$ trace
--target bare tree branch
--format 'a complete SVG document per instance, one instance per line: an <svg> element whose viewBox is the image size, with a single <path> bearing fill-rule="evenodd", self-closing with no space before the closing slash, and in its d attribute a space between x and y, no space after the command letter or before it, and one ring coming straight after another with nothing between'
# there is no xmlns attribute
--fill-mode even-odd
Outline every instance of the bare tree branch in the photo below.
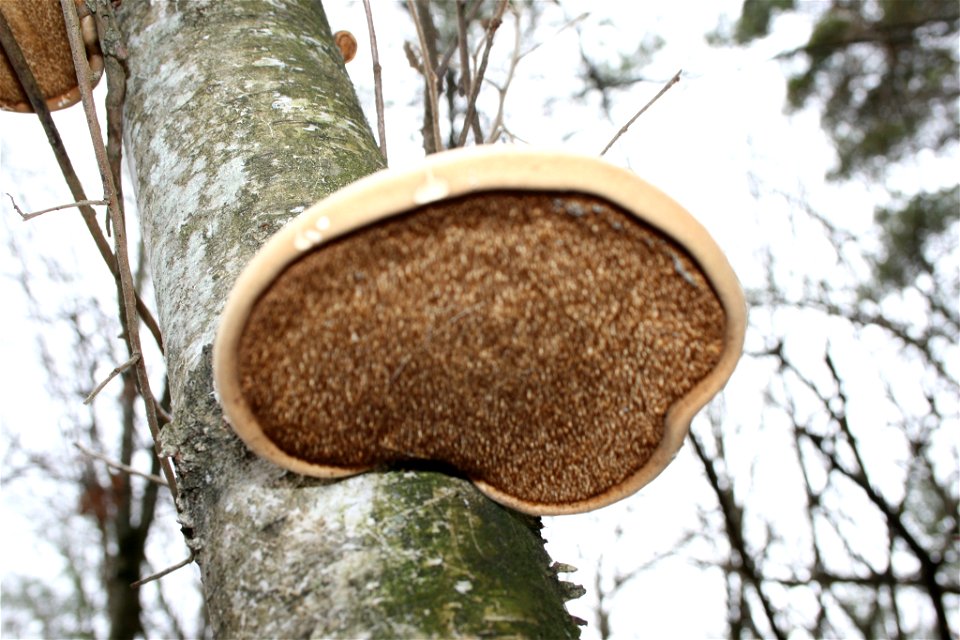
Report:
<svg viewBox="0 0 960 640"><path fill-rule="evenodd" d="M114 227L114 242L123 302L123 318L126 324L126 336L131 356L140 356L142 352L140 343L135 294L129 260L125 224L121 210L122 206L104 145L92 93L90 74L74 0L60 0L77 76L82 102L105 192L110 202L108 208ZM149 379L143 359L139 357L134 365L140 394L143 398L148 424L155 443L156 452L160 457L159 444L160 434L156 410L156 403L151 391ZM171 493L175 501L178 493L174 472L168 458L161 458L161 464Z"/></svg>
<svg viewBox="0 0 960 640"><path fill-rule="evenodd" d="M46 213L71 208L77 208L85 206L106 205L108 201L102 200L88 200L61 205L29 213L24 213L16 203L12 195L7 193L12 205L15 210L21 217L24 222L37 217Z"/></svg>
<svg viewBox="0 0 960 640"><path fill-rule="evenodd" d="M153 474L142 472L126 464L116 461L101 453L96 452L90 449L79 442L73 442L74 446L86 455L97 459L103 462L110 467L124 472L133 475L141 477L162 486L168 486L167 482L161 477Z"/></svg>
<svg viewBox="0 0 960 640"><path fill-rule="evenodd" d="M434 144L427 144L426 152L430 154L441 150L441 141L439 125L439 110L437 80L436 70L430 56L430 48L425 31L424 20L428 18L421 16L414 0L407 0L407 5L416 27L420 44L422 63L422 72L426 81L427 100L430 111L429 133Z"/></svg>
<svg viewBox="0 0 960 640"><path fill-rule="evenodd" d="M101 383L97 385L83 401L84 405L89 405L104 387L116 376L126 371L140 359L140 354L135 354L124 363L115 367Z"/></svg>
<svg viewBox="0 0 960 640"><path fill-rule="evenodd" d="M472 128L472 122L476 116L476 103L483 80L495 34L501 23L503 14L507 6L507 0L500 0L493 16L489 21L486 33L485 46L480 64L472 81L472 90L468 103L463 127L458 140L458 147L464 146L468 133ZM478 142L482 142L482 135L479 135Z"/></svg>
<svg viewBox="0 0 960 640"><path fill-rule="evenodd" d="M879 493L870 480L856 440L850 427L846 413L847 399L842 386L842 381L829 349L823 358L836 386L839 402L834 403L817 392L817 386L791 362L781 356L781 365L790 371L819 398L823 409L838 427L848 446L852 449L857 467L852 470L838 458L836 446L825 447L820 445L822 438L803 430L804 435L816 443L818 449L829 463L830 468L852 481L881 513L892 533L906 544L919 563L923 582L935 611L938 634L943 638L950 638L949 627L944 599L945 589L939 578L943 557L934 559L931 553L906 526L900 509L892 505Z"/></svg>
<svg viewBox="0 0 960 640"><path fill-rule="evenodd" d="M457 39L460 58L460 89L461 95L469 96L471 94L469 54L467 40L467 22L465 12L465 0L456 0L457 30Z"/></svg>
<svg viewBox="0 0 960 640"><path fill-rule="evenodd" d="M192 551L189 556L183 560L161 571L141 579L131 584L131 588L136 588L142 586L142 585L159 579L167 575L188 565L194 561L195 556Z"/></svg>
<svg viewBox="0 0 960 640"><path fill-rule="evenodd" d="M661 88L659 92L638 111L615 135L600 153L602 157L643 113L644 113L670 89L675 84L679 81L683 70L678 70L676 74Z"/></svg>
<svg viewBox="0 0 960 640"><path fill-rule="evenodd" d="M385 163L388 163L382 83L381 73L382 69L379 59L378 48L371 7L370 0L363 0L370 39L376 108L377 115L379 147Z"/></svg>
<svg viewBox="0 0 960 640"><path fill-rule="evenodd" d="M441 57L436 72L438 78L443 78L447 72L448 66L454 52L458 50L460 43L459 35L449 44L447 49ZM466 20L467 26L474 21L483 3L483 0L473 0L472 5L466 15Z"/></svg>
<svg viewBox="0 0 960 640"><path fill-rule="evenodd" d="M739 566L736 571L753 586L763 609L772 632L779 640L785 640L786 633L780 628L775 617L775 611L762 587L762 575L753 560L753 556L747 548L743 533L742 509L735 503L729 479L721 480L714 461L706 452L698 436L692 429L689 435L694 451L704 466L710 485L718 499L730 545L736 554Z"/></svg>

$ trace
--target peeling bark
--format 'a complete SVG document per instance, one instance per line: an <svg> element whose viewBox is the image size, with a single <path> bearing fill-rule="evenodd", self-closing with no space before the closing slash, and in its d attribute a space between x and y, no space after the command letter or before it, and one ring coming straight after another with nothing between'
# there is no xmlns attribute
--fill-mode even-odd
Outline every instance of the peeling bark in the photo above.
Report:
<svg viewBox="0 0 960 640"><path fill-rule="evenodd" d="M163 432L164 451L174 456L180 482L180 518L188 545L195 551L203 573L205 597L217 637L437 637L503 635L559 638L579 635L563 606L564 594L544 550L538 522L491 503L466 482L443 474L420 471L370 473L335 483L290 474L250 455L224 422L213 391L209 354L220 311L234 279L264 240L304 207L381 166L379 150L359 107L319 3L314 0L125 1L119 16L130 54L125 136L164 336L175 420Z"/></svg>

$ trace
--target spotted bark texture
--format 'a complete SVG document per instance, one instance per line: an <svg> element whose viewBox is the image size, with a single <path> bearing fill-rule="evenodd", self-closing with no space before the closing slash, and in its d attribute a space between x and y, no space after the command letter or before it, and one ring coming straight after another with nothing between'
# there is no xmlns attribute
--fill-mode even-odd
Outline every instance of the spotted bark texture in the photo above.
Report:
<svg viewBox="0 0 960 640"><path fill-rule="evenodd" d="M213 387L209 352L220 312L233 282L258 247L287 220L313 202L380 167L380 155L347 76L319 2L312 0L125 1L119 15L130 54L125 140L163 328L175 419L163 432L164 451L174 457L180 483L179 515L188 545L198 554L212 626L217 637L575 637L579 634L563 606L564 592L549 565L537 521L511 512L489 501L463 480L433 470L367 473L341 482L325 482L290 474L249 454L224 421Z"/></svg>

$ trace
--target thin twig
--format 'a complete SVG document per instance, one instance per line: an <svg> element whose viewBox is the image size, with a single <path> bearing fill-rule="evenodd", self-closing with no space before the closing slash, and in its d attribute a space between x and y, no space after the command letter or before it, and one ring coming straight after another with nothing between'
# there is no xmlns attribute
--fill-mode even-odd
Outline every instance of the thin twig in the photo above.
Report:
<svg viewBox="0 0 960 640"><path fill-rule="evenodd" d="M575 26L590 16L590 12L587 11L568 21L553 33L553 35L544 40L535 43L528 49L518 56L521 59L531 54L553 38L557 37L567 29Z"/></svg>
<svg viewBox="0 0 960 640"><path fill-rule="evenodd" d="M385 163L388 163L382 84L381 73L382 69L379 59L377 42L371 8L370 0L363 0L370 39L371 53L372 58L376 108L378 124L378 131L380 151Z"/></svg>
<svg viewBox="0 0 960 640"><path fill-rule="evenodd" d="M472 89L470 67L470 58L467 40L467 22L465 12L465 0L457 0L456 4L457 12L457 19L458 37L460 56L460 77L461 81L460 85L461 95L466 96L472 95ZM480 129L479 120L473 117L471 125L477 144L482 144L482 133Z"/></svg>
<svg viewBox="0 0 960 640"><path fill-rule="evenodd" d="M709 483L715 494L722 514L732 554L736 554L740 566L739 573L742 579L749 582L753 587L764 611L772 633L779 640L785 640L786 634L777 621L776 610L763 587L763 580L760 569L747 547L747 543L744 537L743 510L737 503L728 478L723 476L723 471L719 470L717 461L709 455L696 432L692 429L687 436L693 446L693 450L704 466Z"/></svg>
<svg viewBox="0 0 960 640"><path fill-rule="evenodd" d="M523 56L520 52L521 40L520 17L519 13L515 8L511 6L511 12L514 16L515 26L514 50L511 59L506 79L502 88L491 81L487 80L499 91L499 96L498 109L486 141L489 144L495 142L503 129L503 121L505 110L505 100L516 70L520 60Z"/></svg>
<svg viewBox="0 0 960 640"><path fill-rule="evenodd" d="M510 10L515 19L515 36L514 49L506 79L502 87L487 79L490 84L496 88L500 94L499 99L498 110L486 140L486 144L495 143L502 133L514 140L523 140L506 128L503 122L505 113L505 100L519 64L525 57L531 54L545 44L549 40L544 40L536 43L526 51L520 52L520 48L522 44L522 35L520 25L520 15L515 6L511 5ZM551 38L555 37L590 16L590 12L585 12L570 20L558 29Z"/></svg>
<svg viewBox="0 0 960 640"><path fill-rule="evenodd" d="M160 403L155 400L155 409L158 417L164 424L168 424L173 421L173 417L170 413L166 411Z"/></svg>
<svg viewBox="0 0 960 640"><path fill-rule="evenodd" d="M430 124L434 141L434 147L433 152L439 151L441 143L439 124L439 109L436 72L430 59L428 45L423 25L419 13L413 0L407 0L408 9L412 16L416 27L420 44L422 63L422 72L426 80L429 105L432 111Z"/></svg>
<svg viewBox="0 0 960 640"><path fill-rule="evenodd" d="M470 76L469 55L467 43L467 24L464 9L465 0L456 0L457 28L457 34L460 56L460 87L461 95L469 96L471 92L470 87Z"/></svg>
<svg viewBox="0 0 960 640"><path fill-rule="evenodd" d="M437 68L437 77L444 77L453 54L458 49L460 40L458 36L451 42L441 58ZM475 0L466 16L466 21L468 25L475 19L478 12L483 3L483 0Z"/></svg>
<svg viewBox="0 0 960 640"><path fill-rule="evenodd" d="M108 204L107 200L88 200L60 205L46 209L29 213L25 213L19 208L11 194L7 193L12 205L15 210L21 217L24 222L46 213L71 208L78 208L84 206L95 206Z"/></svg>
<svg viewBox="0 0 960 640"><path fill-rule="evenodd" d="M140 477L162 486L168 486L165 479L156 475L140 471L129 465L114 460L103 454L88 448L79 442L74 442L73 445L86 455L104 462L107 466L129 474Z"/></svg>
<svg viewBox="0 0 960 640"><path fill-rule="evenodd" d="M486 43L482 58L475 77L472 81L472 89L468 103L464 124L459 137L458 146L463 148L469 131L473 128L473 120L476 116L476 103L483 80L493 42L494 36L502 21L502 16L507 6L507 0L500 0L496 12L489 22L486 34Z"/></svg>
<svg viewBox="0 0 960 640"><path fill-rule="evenodd" d="M520 61L544 45L549 40L543 40L521 53L520 48L522 44L522 35L520 27L520 13L515 6L510 5L510 10L514 18L514 33L513 54L510 58L510 67L507 71L507 78L501 87L491 80L487 80L497 91L501 95L497 109L497 114L487 136L486 144L491 144L497 141L501 134L505 134L513 140L524 140L511 131L503 124L504 110L508 92ZM556 31L551 37L555 38L566 30L589 17L591 12L587 11L570 20Z"/></svg>
<svg viewBox="0 0 960 640"><path fill-rule="evenodd" d="M0 13L0 44L26 95L43 128L68 186L75 201L80 202L87 200L81 183L77 175L34 76L1 11ZM88 205L79 206L82 218L101 256L114 278L120 280L115 257L96 220L96 212ZM153 336L162 353L163 347L159 326L149 309L138 295L136 302L138 312Z"/></svg>
<svg viewBox="0 0 960 640"><path fill-rule="evenodd" d="M167 575L188 565L194 561L195 555L192 550L189 557L161 571L131 583L131 588L136 588L149 582L157 580Z"/></svg>
<svg viewBox="0 0 960 640"><path fill-rule="evenodd" d="M80 30L75 0L60 0L77 76L83 106L105 194L111 200L108 209L114 228L114 243L121 286L122 304L122 318L126 325L126 338L131 357L142 354L134 289L128 253L125 225L118 195L99 124L93 99L89 68ZM144 360L138 357L135 368L137 384L144 404L147 421L155 444L156 455L160 456L160 434L156 410L156 401L152 393ZM160 462L172 496L176 502L178 491L175 476L169 458L160 457Z"/></svg>
<svg viewBox="0 0 960 640"><path fill-rule="evenodd" d="M124 363L114 368L108 376L100 383L96 387L83 401L83 405L89 405L100 391L115 377L127 370L137 362L142 357L138 354L136 354Z"/></svg>
<svg viewBox="0 0 960 640"><path fill-rule="evenodd" d="M646 110L651 106L675 84L679 82L682 72L682 68L670 79L652 99L648 102L622 127L601 152L599 156L603 156L613 145Z"/></svg>

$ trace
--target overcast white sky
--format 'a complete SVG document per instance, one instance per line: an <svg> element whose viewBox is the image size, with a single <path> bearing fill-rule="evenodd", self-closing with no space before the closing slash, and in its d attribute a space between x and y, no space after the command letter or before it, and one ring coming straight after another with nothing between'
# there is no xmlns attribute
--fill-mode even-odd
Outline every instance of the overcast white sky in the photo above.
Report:
<svg viewBox="0 0 960 640"><path fill-rule="evenodd" d="M683 68L683 79L634 124L606 156L609 161L626 166L679 201L712 232L746 286L760 286L765 275L760 257L772 237L779 237L777 258L789 265L805 264L811 276L817 276L819 241L813 233L788 227L781 200L757 200L751 192L751 175L772 187L795 193L802 184L810 198L838 223L862 236L868 233L876 194L869 186L826 186L822 180L834 157L813 113L784 117L784 69L771 55L805 41L812 22L803 16L790 17L776 36L748 50L721 50L707 46L703 35L717 26L719 15L736 16L741 0L688 0L684 2L646 2L566 0L561 4L568 19L591 12L580 24L590 53L600 58L634 50L645 34L659 35L666 44L642 74L663 82ZM660 478L632 498L594 514L550 519L545 532L553 558L582 568L569 579L585 584L590 594L568 606L573 613L592 622L593 570L601 555L609 576L671 550L684 531L698 526L696 503L710 504L699 463L685 450ZM661 87L657 82L643 83L617 95L609 122L595 103L564 99L577 88L578 36L572 28L557 32L565 21L554 9L539 31L543 44L522 61L507 100L507 127L528 143L596 155L620 127ZM46 375L38 363L36 329L17 280L22 265L8 250L0 252L0 359L0 428L21 438L23 446L75 455L61 434L61 408L49 400ZM663 562L612 603L617 638L648 637L706 637L723 633L725 614L722 576L677 558ZM54 257L83 278L76 284L36 292L42 306L56 305L60 294L72 286L96 290L109 301L113 288L75 211L51 213L26 225L20 222L4 194L0 214L5 244L14 239L34 273L42 271L42 256ZM400 51L403 39L414 39L411 23L397 4L376 0L374 10L383 66L391 166L409 165L420 157L418 93L421 83ZM42 132L32 117L0 112L0 195L10 192L27 211L70 201ZM31 496L21 488L3 492L0 517L4 523L2 570L52 576L59 568L44 544L35 540ZM359 55L348 67L373 127L375 123L366 22L360 1L324 1L332 29L353 31L360 42ZM86 168L85 182L90 198L99 195L81 112L77 106L56 116L76 165ZM761 407L758 378L767 372L739 370L730 384L725 407L737 407L744 421L758 420ZM180 560L185 548L151 545L150 560L157 567ZM943 174L905 170L898 179L907 184L944 182ZM496 49L503 57L512 45L512 20L502 25ZM755 439L744 443L744 463L748 465L765 442ZM168 541L179 535L171 514L167 514ZM502 78L504 64L495 63L487 77ZM596 638L596 629L588 626L584 638ZM558 97L546 111L543 106L547 97ZM102 376L116 364L103 362ZM0 460L9 443L0 441Z"/></svg>

